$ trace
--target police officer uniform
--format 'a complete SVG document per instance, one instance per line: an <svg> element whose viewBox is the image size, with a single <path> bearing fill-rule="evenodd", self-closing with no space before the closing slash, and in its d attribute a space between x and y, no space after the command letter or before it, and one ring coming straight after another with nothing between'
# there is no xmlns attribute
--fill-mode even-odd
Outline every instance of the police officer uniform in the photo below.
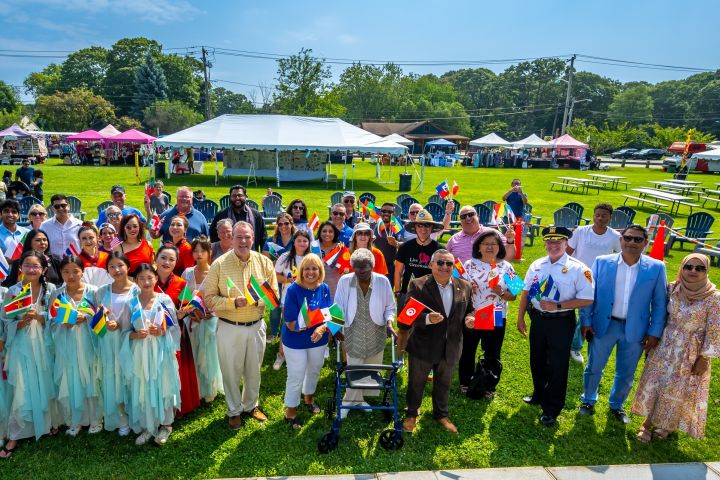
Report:
<svg viewBox="0 0 720 480"><path fill-rule="evenodd" d="M553 263L545 256L533 262L526 273L525 282L525 289L528 293L528 310L531 321L529 336L530 350L530 363L534 389L532 397L523 399L528 403L541 405L543 410L541 422L547 425L552 425L563 408L566 396L570 349L575 329L576 319L574 309L563 308L563 302L575 299L594 300L594 289L591 269L565 252L562 257ZM572 231L563 227L546 227L542 232L544 240L566 240L572 236ZM551 311L543 311L540 305L540 300L555 301L555 308Z"/></svg>

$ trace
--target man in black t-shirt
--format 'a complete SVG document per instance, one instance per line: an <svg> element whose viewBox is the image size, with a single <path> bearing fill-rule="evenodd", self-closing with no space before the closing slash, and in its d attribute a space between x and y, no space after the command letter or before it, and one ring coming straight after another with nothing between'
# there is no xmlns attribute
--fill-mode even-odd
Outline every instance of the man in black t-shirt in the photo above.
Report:
<svg viewBox="0 0 720 480"><path fill-rule="evenodd" d="M430 260L433 253L440 248L438 242L431 239L430 234L435 231L442 230L442 224L435 221L427 210L423 209L417 215L414 221L408 222L405 227L408 232L417 234L416 238L402 244L398 250L395 262L394 288L398 301L398 310L402 309L405 302L405 296L411 279L421 277L431 273Z"/></svg>

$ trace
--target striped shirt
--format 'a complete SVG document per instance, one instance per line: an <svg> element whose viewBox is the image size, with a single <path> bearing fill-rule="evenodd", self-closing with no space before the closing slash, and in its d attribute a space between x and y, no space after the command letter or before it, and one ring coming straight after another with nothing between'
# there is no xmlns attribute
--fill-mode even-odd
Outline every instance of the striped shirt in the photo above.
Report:
<svg viewBox="0 0 720 480"><path fill-rule="evenodd" d="M235 309L234 301L236 297L243 296L252 275L261 283L267 281L279 298L277 280L272 262L266 257L255 251L251 251L249 260L243 263L232 249L218 258L211 264L210 269L204 283L204 298L206 303L217 316L235 322L242 323L253 322L263 318L265 306L262 300L255 304ZM237 288L228 293L227 278L230 278Z"/></svg>

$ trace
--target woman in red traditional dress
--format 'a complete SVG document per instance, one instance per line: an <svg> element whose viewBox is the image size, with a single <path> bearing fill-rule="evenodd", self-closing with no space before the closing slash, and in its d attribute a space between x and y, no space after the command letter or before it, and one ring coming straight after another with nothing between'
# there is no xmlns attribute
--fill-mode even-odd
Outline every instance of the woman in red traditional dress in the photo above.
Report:
<svg viewBox="0 0 720 480"><path fill-rule="evenodd" d="M172 238L172 243L178 250L178 259L173 274L180 275L188 268L192 268L195 264L191 244L187 241L186 236L187 229L189 225L187 218L183 214L172 217L168 230Z"/></svg>
<svg viewBox="0 0 720 480"><path fill-rule="evenodd" d="M81 251L79 256L84 264L84 268L95 267L105 270L109 256L107 252L100 251L98 241L98 232L95 226L84 226L79 229L78 236L80 243Z"/></svg>
<svg viewBox="0 0 720 480"><path fill-rule="evenodd" d="M120 230L119 235L123 242L117 246L112 250L123 253L130 263L130 275L133 276L136 269L140 264L144 263L153 264L154 258L154 250L151 244L145 238L145 229L143 223L137 215L132 213L124 216L120 224Z"/></svg>

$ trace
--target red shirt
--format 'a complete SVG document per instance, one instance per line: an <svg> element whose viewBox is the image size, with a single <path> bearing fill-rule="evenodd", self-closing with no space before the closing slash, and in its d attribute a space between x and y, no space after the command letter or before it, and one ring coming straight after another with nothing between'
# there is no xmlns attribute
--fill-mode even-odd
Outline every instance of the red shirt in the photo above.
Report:
<svg viewBox="0 0 720 480"><path fill-rule="evenodd" d="M152 265L154 260L154 249L147 240L143 239L140 245L134 250L127 252L123 252L123 244L120 245L120 250L124 253L130 264L129 274L134 274L135 271L140 264L145 263Z"/></svg>
<svg viewBox="0 0 720 480"><path fill-rule="evenodd" d="M176 308L180 306L179 296L187 283L184 279L174 274L172 274L164 285L159 278L154 290L157 292L167 294L173 301Z"/></svg>
<svg viewBox="0 0 720 480"><path fill-rule="evenodd" d="M175 245L178 250L179 254L175 269L174 270L174 274L181 275L186 269L195 265L191 244L184 238Z"/></svg>
<svg viewBox="0 0 720 480"><path fill-rule="evenodd" d="M98 250L98 254L94 257L90 257L85 251L80 251L80 257L83 263L85 268L94 267L105 269L107 268L107 262L109 257L109 253L102 251Z"/></svg>

